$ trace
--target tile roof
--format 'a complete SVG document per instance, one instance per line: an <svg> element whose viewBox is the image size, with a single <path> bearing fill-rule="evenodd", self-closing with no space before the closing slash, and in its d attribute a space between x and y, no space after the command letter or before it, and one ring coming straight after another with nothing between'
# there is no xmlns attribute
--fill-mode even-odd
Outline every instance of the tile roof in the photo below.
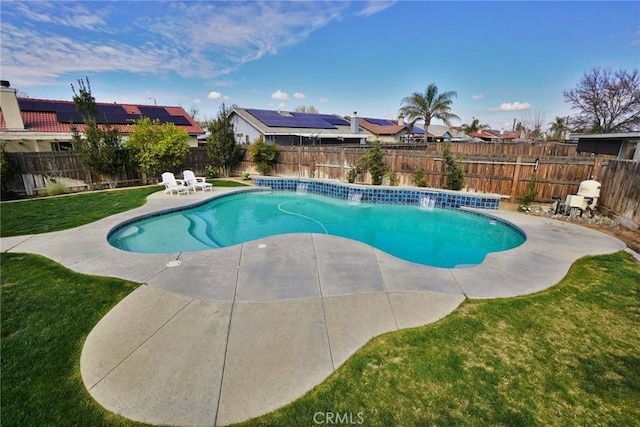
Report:
<svg viewBox="0 0 640 427"><path fill-rule="evenodd" d="M21 115L25 128L24 132L63 133L71 133L71 124L59 121L55 111L21 111ZM157 106L159 111L164 110L168 116L176 116L181 117L189 123L188 125L175 125L191 134L202 134L205 132L182 107L168 106ZM123 108L127 114L137 115L141 115L140 107L150 107L150 106L130 104L118 104L96 103L97 106L119 106ZM19 98L17 100L27 102L32 101L49 103L58 106L60 105L73 106L73 101L35 99ZM125 134L133 132L133 128L132 124L117 124L120 131ZM6 124L2 113L0 110L0 131L6 131ZM76 126L80 132L84 131L85 125L78 122Z"/></svg>

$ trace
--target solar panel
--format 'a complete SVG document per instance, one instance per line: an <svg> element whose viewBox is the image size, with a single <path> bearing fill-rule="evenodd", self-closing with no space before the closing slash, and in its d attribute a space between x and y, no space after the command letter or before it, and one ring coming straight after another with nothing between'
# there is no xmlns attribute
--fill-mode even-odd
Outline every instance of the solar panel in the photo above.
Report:
<svg viewBox="0 0 640 427"><path fill-rule="evenodd" d="M365 118L364 120L368 121L370 123L382 126L390 126L394 124L390 121L385 119L383 119Z"/></svg>
<svg viewBox="0 0 640 427"><path fill-rule="evenodd" d="M20 99L18 101L21 112L22 111L50 112L55 112L55 103L50 101L44 100Z"/></svg>
<svg viewBox="0 0 640 427"><path fill-rule="evenodd" d="M58 122L63 123L72 123L76 124L85 123L81 115L74 111L57 111L56 114L56 118Z"/></svg>
<svg viewBox="0 0 640 427"><path fill-rule="evenodd" d="M308 128L329 129L335 129L335 126L323 119L321 115L306 113L291 113L291 116L283 115L277 111L267 110L246 109L247 113L248 112L261 122L267 126L272 127Z"/></svg>

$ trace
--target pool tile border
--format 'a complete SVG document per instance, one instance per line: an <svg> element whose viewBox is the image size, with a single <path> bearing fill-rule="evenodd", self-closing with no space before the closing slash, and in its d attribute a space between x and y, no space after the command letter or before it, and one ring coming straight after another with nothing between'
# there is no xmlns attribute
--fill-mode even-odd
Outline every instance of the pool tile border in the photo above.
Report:
<svg viewBox="0 0 640 427"><path fill-rule="evenodd" d="M424 189L400 187L376 186L369 186L311 179L295 178L284 178L260 176L253 178L254 186L270 188L275 191L296 191L303 188L305 192L346 200L356 193L361 197L360 201L366 203L376 203L410 205L420 206L425 198L435 200L435 208L458 209L463 207L495 210L499 209L500 196L496 194L466 193L435 189Z"/></svg>

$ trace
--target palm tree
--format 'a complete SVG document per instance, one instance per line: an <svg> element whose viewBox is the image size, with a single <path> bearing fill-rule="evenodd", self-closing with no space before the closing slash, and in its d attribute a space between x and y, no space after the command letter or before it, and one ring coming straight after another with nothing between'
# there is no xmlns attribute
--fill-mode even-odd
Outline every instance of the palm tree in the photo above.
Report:
<svg viewBox="0 0 640 427"><path fill-rule="evenodd" d="M424 120L425 136L432 119L441 119L447 126L451 126L450 120L459 118L458 116L450 112L452 102L452 98L457 96L456 91L449 91L439 94L437 86L431 82L427 88L425 93L414 92L412 95L403 99L400 111L412 124L417 120Z"/></svg>
<svg viewBox="0 0 640 427"><path fill-rule="evenodd" d="M471 133L475 133L481 131L481 130L489 128L489 126L485 124L481 124L479 123L479 119L475 118L474 117L470 125L464 124L461 126L461 130L465 132L468 136Z"/></svg>
<svg viewBox="0 0 640 427"><path fill-rule="evenodd" d="M554 121L549 123L550 127L554 140L559 141L563 138L564 133L568 130L567 124L565 118L556 116Z"/></svg>

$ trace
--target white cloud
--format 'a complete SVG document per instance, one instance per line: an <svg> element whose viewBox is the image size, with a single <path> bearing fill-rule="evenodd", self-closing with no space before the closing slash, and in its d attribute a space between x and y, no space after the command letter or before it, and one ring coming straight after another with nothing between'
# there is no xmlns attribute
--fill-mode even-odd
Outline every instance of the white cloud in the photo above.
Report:
<svg viewBox="0 0 640 427"><path fill-rule="evenodd" d="M96 74L103 72L127 72L132 74L169 76L174 73L181 77L214 79L231 72L246 63L268 55L274 55L283 49L303 42L313 32L344 17L349 6L348 2L165 2L161 8L154 2L137 2L135 7L125 12L118 4L109 2L51 2L12 2L10 7L3 8L1 39L2 75L10 76L15 86L55 85L60 78L68 79L68 75ZM72 27L83 31L69 31Z"/></svg>
<svg viewBox="0 0 640 427"><path fill-rule="evenodd" d="M293 97L297 99L303 99L307 97L305 94L299 92L295 92L297 93L294 93Z"/></svg>
<svg viewBox="0 0 640 427"><path fill-rule="evenodd" d="M214 91L211 91L207 96L208 99L213 99L211 100L220 99L222 96L222 94L218 92Z"/></svg>
<svg viewBox="0 0 640 427"><path fill-rule="evenodd" d="M376 0L372 1L366 1L364 8L357 13L358 16L370 16L385 10L394 5L398 1L385 1Z"/></svg>
<svg viewBox="0 0 640 427"><path fill-rule="evenodd" d="M327 98L323 97L321 97L320 100L321 103L327 103L329 100Z"/></svg>
<svg viewBox="0 0 640 427"><path fill-rule="evenodd" d="M484 94L475 94L470 97L474 100L479 100L484 98Z"/></svg>
<svg viewBox="0 0 640 427"><path fill-rule="evenodd" d="M197 104L201 103L201 100L199 99L195 99L194 98L193 103Z"/></svg>
<svg viewBox="0 0 640 427"><path fill-rule="evenodd" d="M526 110L530 108L531 104L527 102L519 103L521 102L514 102L512 103L502 103L499 108L495 109L492 109L492 111L515 111Z"/></svg>
<svg viewBox="0 0 640 427"><path fill-rule="evenodd" d="M229 96L225 95L224 97L223 95L223 100L227 101L231 99Z"/></svg>
<svg viewBox="0 0 640 427"><path fill-rule="evenodd" d="M278 89L277 91L271 94L271 98L277 100L285 101L289 99L289 96L286 92L282 92L282 91Z"/></svg>
<svg viewBox="0 0 640 427"><path fill-rule="evenodd" d="M284 108L286 105L286 103L282 102L278 104L279 109L280 108Z"/></svg>

